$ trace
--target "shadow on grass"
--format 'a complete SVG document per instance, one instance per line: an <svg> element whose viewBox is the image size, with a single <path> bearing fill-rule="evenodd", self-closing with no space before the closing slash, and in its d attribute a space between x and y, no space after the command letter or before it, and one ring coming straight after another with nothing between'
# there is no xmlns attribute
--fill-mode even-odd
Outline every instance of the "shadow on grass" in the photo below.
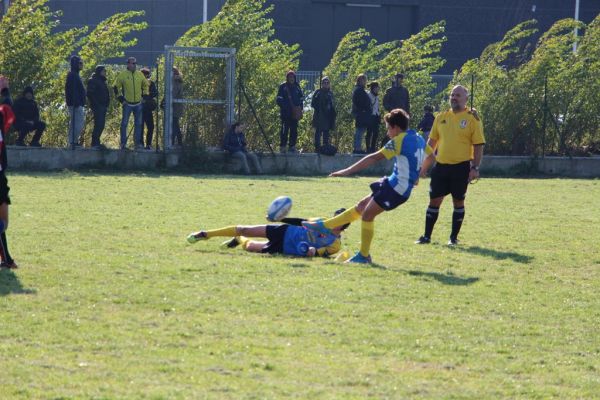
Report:
<svg viewBox="0 0 600 400"><path fill-rule="evenodd" d="M451 273L446 274L435 272L426 272L414 270L406 271L411 276L423 277L427 279L433 279L443 284L448 285L463 286L472 284L480 280L478 277L460 277L455 275Z"/></svg>
<svg viewBox="0 0 600 400"><path fill-rule="evenodd" d="M512 260L519 263L530 263L534 257L514 252L506 252L500 251L484 248L478 246L474 246L464 247L459 246L454 248L455 250L474 254L493 258L499 260L511 259Z"/></svg>
<svg viewBox="0 0 600 400"><path fill-rule="evenodd" d="M35 294L38 292L36 290L23 288L22 284L18 278L12 270L2 268L0 271L0 296L6 296L12 294Z"/></svg>

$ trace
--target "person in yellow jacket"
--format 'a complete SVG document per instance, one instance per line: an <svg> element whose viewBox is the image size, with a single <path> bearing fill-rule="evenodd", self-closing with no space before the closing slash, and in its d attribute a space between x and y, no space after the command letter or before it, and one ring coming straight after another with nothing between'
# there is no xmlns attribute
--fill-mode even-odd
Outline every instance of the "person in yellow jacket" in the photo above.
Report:
<svg viewBox="0 0 600 400"><path fill-rule="evenodd" d="M115 95L118 100L122 105L122 118L120 130L120 149L125 150L127 143L127 128L132 111L134 115L134 143L136 149L143 149L142 132L143 117L142 101L149 96L149 84L142 72L136 70L137 62L135 57L129 57L127 60L127 69L118 74L113 87Z"/></svg>

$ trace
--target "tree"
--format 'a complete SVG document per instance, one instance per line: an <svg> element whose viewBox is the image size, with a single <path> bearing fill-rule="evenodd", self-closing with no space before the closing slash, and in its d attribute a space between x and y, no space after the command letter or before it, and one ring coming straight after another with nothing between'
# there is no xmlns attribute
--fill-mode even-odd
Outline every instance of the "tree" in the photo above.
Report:
<svg viewBox="0 0 600 400"><path fill-rule="evenodd" d="M412 126L416 125L422 115L423 106L431 101L430 94L435 85L430 76L446 62L438 56L446 39L443 35L445 22L441 21L423 29L418 33L405 40L379 43L365 30L361 29L349 33L342 38L329 64L324 70L324 74L329 76L336 100L337 118L336 129L340 150L350 151L352 147L354 120L351 114L351 95L357 75L365 72L369 79L380 79L380 85L385 89L385 83L390 81L397 72L404 72L406 85L411 93ZM383 112L382 100L379 101Z"/></svg>
<svg viewBox="0 0 600 400"><path fill-rule="evenodd" d="M136 44L137 39L123 40L129 33L147 28L146 22L133 23L129 20L143 15L144 11L117 14L99 23L91 33L87 35L88 27L76 28L58 32L60 11L51 11L47 5L48 0L14 0L6 15L0 21L0 35L3 39L3 46L0 50L0 73L9 77L13 93L18 94L26 85L34 87L43 118L47 121L48 129L43 139L45 144L56 145L66 145L66 137L67 115L64 103L64 85L69 66L68 59L77 49L85 60L82 76L83 80L94 69L95 65L113 57L122 56L123 50Z"/></svg>
<svg viewBox="0 0 600 400"><path fill-rule="evenodd" d="M273 20L268 17L274 6L264 7L265 0L228 0L218 14L211 20L203 24L192 27L175 44L179 46L236 48L237 52L238 77L242 77L243 83L271 143L278 141L279 119L275 99L278 85L284 80L286 71L297 68L300 51L298 45L287 45L274 38ZM186 97L224 98L224 62L216 60L178 58L175 63L181 68L184 77ZM204 145L213 146L219 145L223 135L222 127L225 117L222 107L196 106L187 106L184 122L191 134L186 139L190 141L200 138ZM265 150L267 146L260 133L249 108L244 103L240 119L248 124L247 138L254 148Z"/></svg>

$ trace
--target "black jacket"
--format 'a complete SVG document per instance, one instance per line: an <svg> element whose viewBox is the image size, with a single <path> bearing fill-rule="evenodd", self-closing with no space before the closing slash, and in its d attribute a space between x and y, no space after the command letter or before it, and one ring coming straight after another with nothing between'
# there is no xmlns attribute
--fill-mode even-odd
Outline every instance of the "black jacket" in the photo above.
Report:
<svg viewBox="0 0 600 400"><path fill-rule="evenodd" d="M67 106L71 106L76 107L85 106L86 100L86 92L83 83L79 74L80 70L79 62L82 60L76 56L71 56L71 71L68 73L65 85L65 97Z"/></svg>
<svg viewBox="0 0 600 400"><path fill-rule="evenodd" d="M399 108L403 109L408 113L410 113L410 96L407 88L401 85L389 88L386 92L384 96L383 103L384 107L388 112L394 109Z"/></svg>
<svg viewBox="0 0 600 400"><path fill-rule="evenodd" d="M434 117L433 113L429 112L428 112L426 113L425 113L418 126L417 129L418 130L425 132L431 131L435 117Z"/></svg>
<svg viewBox="0 0 600 400"><path fill-rule="evenodd" d="M299 84L295 83L293 85L289 85L285 82L279 86L276 102L280 108L280 118L284 120L292 119L292 106L303 106L303 94ZM290 104L290 96L292 101L292 104ZM289 96L287 95L289 90Z"/></svg>
<svg viewBox="0 0 600 400"><path fill-rule="evenodd" d="M98 72L94 72L90 78L87 83L87 95L89 102L91 108L94 109L99 106L109 107L110 102L110 92L108 86L106 82L107 81L106 77L102 76Z"/></svg>
<svg viewBox="0 0 600 400"><path fill-rule="evenodd" d="M365 89L362 86L356 85L355 86L352 93L352 114L355 118L355 123L356 127L367 127L370 125L371 119L370 117L372 112L371 103L370 99Z"/></svg>
<svg viewBox="0 0 600 400"><path fill-rule="evenodd" d="M331 90L317 89L312 96L311 106L314 110L312 122L313 126L314 127L320 130L330 130L335 127L336 113L333 94Z"/></svg>
<svg viewBox="0 0 600 400"><path fill-rule="evenodd" d="M230 129L224 138L223 143L223 149L231 153L240 152L238 151L246 152L246 147L247 145L245 135L242 131L240 134L236 133L234 129Z"/></svg>
<svg viewBox="0 0 600 400"><path fill-rule="evenodd" d="M34 99L29 100L25 97L25 93L29 92L33 94L33 91L28 86L23 92L23 96L14 101L13 110L16 120L16 124L21 123L25 121L39 121L40 118L38 105Z"/></svg>

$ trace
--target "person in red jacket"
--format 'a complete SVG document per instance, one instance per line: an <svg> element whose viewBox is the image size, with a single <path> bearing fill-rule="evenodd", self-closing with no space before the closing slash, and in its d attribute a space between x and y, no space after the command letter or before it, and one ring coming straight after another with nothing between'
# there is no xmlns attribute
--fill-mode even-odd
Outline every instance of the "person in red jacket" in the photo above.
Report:
<svg viewBox="0 0 600 400"><path fill-rule="evenodd" d="M17 265L10 255L7 242L6 234L6 230L8 226L9 207L10 201L9 192L10 190L5 173L7 165L6 148L4 141L4 133L8 131L15 119L15 117L10 106L4 104L0 106L0 259L1 257L0 267L5 268L16 269Z"/></svg>

